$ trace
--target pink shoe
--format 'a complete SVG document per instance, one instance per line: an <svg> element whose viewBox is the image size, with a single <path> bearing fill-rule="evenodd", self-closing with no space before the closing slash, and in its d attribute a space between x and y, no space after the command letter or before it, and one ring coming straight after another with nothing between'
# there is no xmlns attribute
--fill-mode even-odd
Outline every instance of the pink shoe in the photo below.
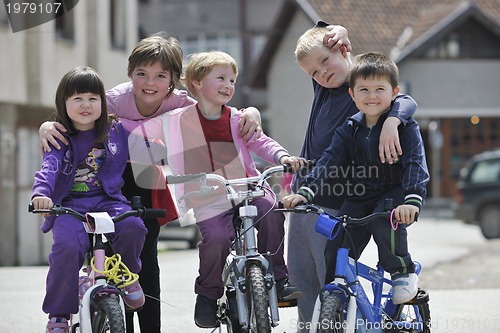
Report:
<svg viewBox="0 0 500 333"><path fill-rule="evenodd" d="M144 304L145 302L145 297L142 289L138 281L137 281L132 284L124 288L124 297L123 297L127 310L137 310L141 308Z"/></svg>
<svg viewBox="0 0 500 333"><path fill-rule="evenodd" d="M69 328L68 321L64 318L60 318L54 317L49 320L46 327L46 333L69 333Z"/></svg>

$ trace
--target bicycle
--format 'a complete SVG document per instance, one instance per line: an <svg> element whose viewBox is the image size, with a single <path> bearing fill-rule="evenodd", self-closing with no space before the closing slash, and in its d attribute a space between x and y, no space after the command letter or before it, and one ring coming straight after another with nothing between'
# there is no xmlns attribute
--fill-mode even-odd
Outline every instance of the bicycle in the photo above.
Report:
<svg viewBox="0 0 500 333"><path fill-rule="evenodd" d="M131 204L131 210L126 211L112 218L106 213L80 213L70 208L55 204L50 210L34 210L32 204L29 205L29 212L36 214L46 213L58 216L64 214L69 214L82 221L91 241L91 245L86 255L86 259L81 269L79 280L79 311L77 315L77 320L70 319L69 325L72 333L126 333L124 294L124 287L137 281L138 275L130 272L126 266L122 263L120 255L115 253L110 257L106 257L106 252L113 249L108 245L104 234L114 232L114 223L120 221L129 216L135 216L143 218L158 218L166 216L165 209L152 209L143 207L141 197L133 197Z"/></svg>
<svg viewBox="0 0 500 333"><path fill-rule="evenodd" d="M218 301L218 318L220 324L226 325L228 333L245 332L266 333L278 325L279 319L278 307L295 305L290 303L278 303L276 285L270 258L272 253L262 254L258 252L257 247L255 226L257 214L257 207L252 205L251 201L255 198L264 197L266 190L271 191L264 186L267 179L273 174L292 171L290 165L281 165L268 168L259 176L229 180L219 175L203 173L167 176L167 183L174 184L193 182L197 181L199 189L185 194L178 200L183 200L190 196L205 194L216 190L218 186L207 186L207 180L219 182L227 191L227 200L241 202L238 215L234 220L235 238L222 275L226 291ZM251 189L238 190L234 188L241 185L251 185Z"/></svg>
<svg viewBox="0 0 500 333"><path fill-rule="evenodd" d="M417 295L409 302L397 305L392 303L392 282L390 278L385 277L385 271L378 262L376 268L370 267L348 256L349 247L348 232L344 229L349 225L360 225L369 223L381 218L391 221L394 229L398 226L392 221L392 200L385 202L386 212L374 213L362 218L355 218L347 216L334 216L314 205L300 205L290 209L278 209L282 211L289 211L297 213L315 213L319 215L316 225L316 231L330 239L334 239L340 236L342 241L337 253L335 279L325 285L317 299L310 326L310 333L325 333L340 332L344 333L381 332L417 333L416 332L430 333L430 323L429 294L424 290L419 288ZM360 281L360 277L371 285L374 299L371 302ZM414 261L416 268L416 275L420 273L422 267L420 263ZM384 291L384 286L389 286L389 291Z"/></svg>

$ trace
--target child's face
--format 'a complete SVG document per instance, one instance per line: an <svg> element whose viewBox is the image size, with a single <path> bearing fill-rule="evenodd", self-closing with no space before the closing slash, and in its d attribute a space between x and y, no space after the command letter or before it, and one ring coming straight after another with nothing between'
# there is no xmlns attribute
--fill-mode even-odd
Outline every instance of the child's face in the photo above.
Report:
<svg viewBox="0 0 500 333"><path fill-rule="evenodd" d="M164 70L160 62L155 62L154 64L148 65L143 64L136 67L133 71L130 77L133 87L133 91L137 107L140 113L142 114L141 109L142 107L150 109L151 108L157 109L161 104L168 93L171 82L171 73Z"/></svg>
<svg viewBox="0 0 500 333"><path fill-rule="evenodd" d="M72 121L76 129L82 131L94 128L96 120L100 117L102 112L101 105L101 99L100 95L91 93L81 93L73 95L66 100L66 110L69 117Z"/></svg>
<svg viewBox="0 0 500 333"><path fill-rule="evenodd" d="M197 92L196 96L198 100L210 103L216 106L221 106L228 103L233 97L235 89L236 76L231 66L227 65L217 65L200 81L195 83L194 86Z"/></svg>
<svg viewBox="0 0 500 333"><path fill-rule="evenodd" d="M349 61L343 56L341 51L339 50L332 52L330 49L323 45L319 45L312 48L309 53L299 64L300 67L320 85L326 88L338 88L346 81L349 73Z"/></svg>
<svg viewBox="0 0 500 333"><path fill-rule="evenodd" d="M390 107L391 103L399 92L399 86L393 89L388 79L380 77L372 77L364 78L360 77L356 79L355 87L349 89L349 92L359 110L363 112L366 116L367 120L371 119L377 121L380 115L386 112Z"/></svg>

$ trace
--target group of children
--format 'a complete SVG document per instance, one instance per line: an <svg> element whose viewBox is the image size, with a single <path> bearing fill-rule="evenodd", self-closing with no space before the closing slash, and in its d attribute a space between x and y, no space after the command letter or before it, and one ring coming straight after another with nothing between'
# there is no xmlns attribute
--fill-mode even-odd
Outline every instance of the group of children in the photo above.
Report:
<svg viewBox="0 0 500 333"><path fill-rule="evenodd" d="M190 55L182 78L182 51L175 38L155 35L140 41L129 57L128 74L131 80L106 92L96 72L88 67L75 68L63 77L56 93L56 121L43 124L40 130L44 152L41 170L36 173L32 199L35 208L49 209L56 202L83 212L104 211L113 216L129 208L127 199L140 194L147 205L167 209L171 214L167 220L142 220L133 218L117 223L116 232L108 237L131 271L140 275L139 283L130 286L125 298L127 307L138 310L141 332L160 332L159 273L156 247L160 225L177 217L177 211L157 165L149 165L141 175L133 172L133 158L128 151L127 136L140 136L146 149L150 142L160 140L164 148L164 159L174 174L203 172L218 173L229 179L258 175L251 152L272 163L289 163L297 172L305 163L305 159L318 159L318 164L308 175L297 173L293 183L294 193L282 199L287 208L302 202L313 202L328 209L359 216L379 210L384 197L392 197L399 206L395 215L400 222L410 224L422 205L428 176L422 142L416 122L412 118L416 105L410 97L398 94L397 69L390 59L378 53L359 55L352 64L349 55L350 45L345 28L321 23L300 37L295 52L299 66L313 79L314 99L305 140L300 157L291 156L282 146L261 132L259 112L254 108L238 110L228 105L234 93L239 68L230 55L217 50ZM269 195L253 201L263 219L258 224L258 251L274 253L273 264L279 298L285 300L298 299L299 322L310 321L314 301L326 279L330 279L333 273L325 268L334 265L335 244L315 243L310 218L292 214L289 230L288 269L284 257L284 214L264 214L276 206L276 202ZM217 300L223 293L221 274L234 234L232 222L235 209L219 191L208 197L189 199L187 208L193 208L202 239L199 249L199 275L195 282L196 303L194 317L197 326L207 328L217 326ZM88 245L87 235L81 223L68 216L46 217L42 232L52 231L54 237L43 310L50 315L46 332L68 332L68 319L78 306L78 272ZM417 283L406 242L406 228L400 227L397 231L374 224L363 230L355 230L354 246L358 256L372 235L378 244L382 266L393 275L396 302L403 303L415 297ZM347 179L363 185L366 193L344 199L336 197L328 191L329 185L341 183L346 179L324 178L330 168L348 166L377 166L381 178ZM192 97L176 87L181 79ZM134 332L130 313L127 319L127 332ZM145 300L142 288L151 297ZM385 246L392 239L395 246Z"/></svg>

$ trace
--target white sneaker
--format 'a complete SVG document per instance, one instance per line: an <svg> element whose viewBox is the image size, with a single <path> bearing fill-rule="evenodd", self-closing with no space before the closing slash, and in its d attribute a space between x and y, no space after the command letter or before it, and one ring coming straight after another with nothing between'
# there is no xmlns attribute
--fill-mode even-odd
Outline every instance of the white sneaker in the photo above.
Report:
<svg viewBox="0 0 500 333"><path fill-rule="evenodd" d="M392 302L395 304L402 304L407 302L413 299L417 295L418 289L418 277L415 273L403 274L398 273L391 276L393 289Z"/></svg>

